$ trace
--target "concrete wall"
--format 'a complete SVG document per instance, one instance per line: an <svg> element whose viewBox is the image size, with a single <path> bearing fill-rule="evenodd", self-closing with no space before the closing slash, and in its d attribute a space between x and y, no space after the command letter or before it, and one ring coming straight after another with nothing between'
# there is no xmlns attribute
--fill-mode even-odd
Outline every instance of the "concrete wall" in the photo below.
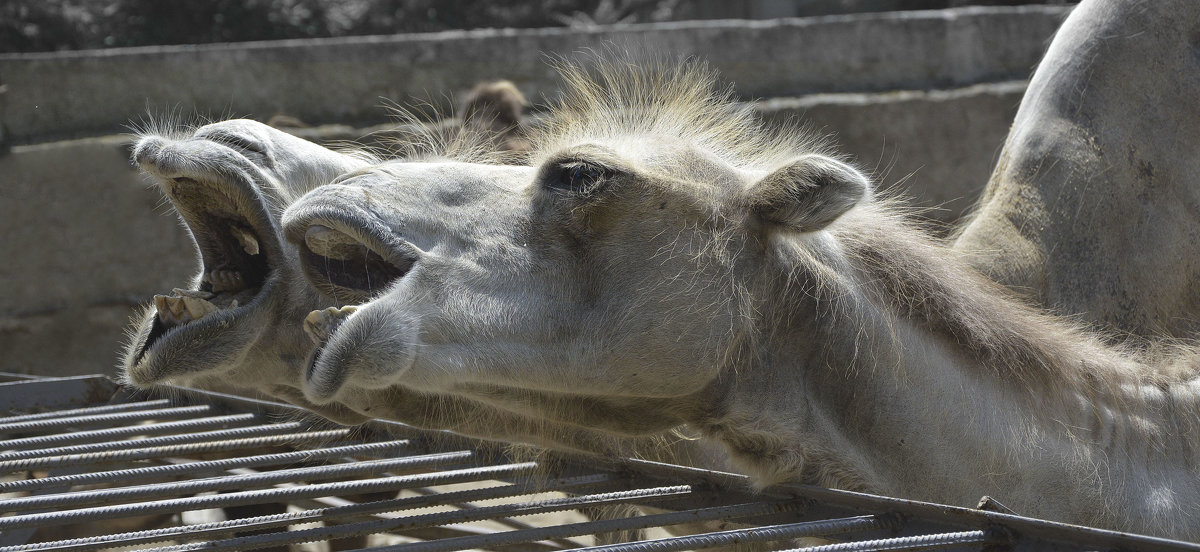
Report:
<svg viewBox="0 0 1200 552"><path fill-rule="evenodd" d="M196 264L194 246L156 190L149 190L129 162L124 137L111 137L15 147L0 160L0 290L0 371L57 375L111 372L117 360L116 352L134 305L147 301L152 294L177 286Z"/></svg>
<svg viewBox="0 0 1200 552"><path fill-rule="evenodd" d="M797 120L834 139L840 151L850 154L858 166L871 172L881 187L899 192L908 198L913 205L924 210L922 216L941 225L939 232L946 231L975 206L994 166L1025 89L1025 81L1010 81L945 90L874 93L823 94L797 98L771 99L758 104L763 116L770 121Z"/></svg>
<svg viewBox="0 0 1200 552"><path fill-rule="evenodd" d="M898 183L922 207L942 207L929 214L949 224L971 206L986 181L1024 90L1022 79L1028 75L1064 11L1058 8L1010 8L754 22L721 22L632 27L579 34L566 30L496 31L418 36L0 57L0 72L9 86L3 118L13 136L26 143L0 154L0 327L0 371L57 375L113 372L127 322L137 306L185 281L198 266L191 240L163 200L129 165L127 137L113 136L48 142L46 137L115 132L149 106L178 106L181 112L268 116L280 110L313 122L371 120L382 97L431 96L465 89L482 77L514 77L534 98L555 86L539 52L564 52L614 39L651 41L672 52L704 55L745 98L767 97L754 105L770 122L796 118L829 135L884 184ZM348 133L345 126L304 130L304 137L342 139Z"/></svg>
<svg viewBox="0 0 1200 552"><path fill-rule="evenodd" d="M608 47L695 56L709 61L747 99L835 92L944 88L1027 77L1067 10L1062 7L1029 6L1014 8L977 8L751 21L711 21L621 26L585 31L574 29L490 30L411 35L196 46L142 48L39 54L0 55L0 77L9 86L3 118L15 143L119 132L146 112L267 117L281 112L315 124L383 121L383 98L404 102L414 97L440 101L447 94L469 89L477 80L499 78L514 80L532 99L554 92L557 80L545 57Z"/></svg>

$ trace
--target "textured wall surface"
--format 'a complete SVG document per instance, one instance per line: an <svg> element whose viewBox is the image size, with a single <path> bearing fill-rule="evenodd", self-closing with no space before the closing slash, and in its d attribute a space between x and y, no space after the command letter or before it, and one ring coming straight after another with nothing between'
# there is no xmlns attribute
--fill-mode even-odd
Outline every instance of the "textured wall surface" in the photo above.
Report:
<svg viewBox="0 0 1200 552"><path fill-rule="evenodd" d="M557 81L546 57L608 47L695 56L708 61L747 99L835 92L947 88L1028 77L1067 8L1029 6L1016 8L977 8L751 21L706 21L575 29L492 30L217 45L157 47L0 56L0 76L9 87L4 119L16 143L123 131L130 120L147 113L181 112L186 115L269 117L282 112L314 124L382 121L384 99L406 102L413 97L439 102L483 79L511 79L532 98L553 94Z"/></svg>

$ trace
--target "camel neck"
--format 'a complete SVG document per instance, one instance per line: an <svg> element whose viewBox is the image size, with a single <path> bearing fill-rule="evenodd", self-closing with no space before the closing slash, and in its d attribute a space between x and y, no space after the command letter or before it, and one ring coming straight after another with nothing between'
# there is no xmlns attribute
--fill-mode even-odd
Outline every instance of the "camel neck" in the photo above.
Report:
<svg viewBox="0 0 1200 552"><path fill-rule="evenodd" d="M1023 514L1111 527L1133 518L1136 527L1161 534L1182 512L1200 507L1200 454L1194 443L1200 442L1200 381L1180 369L1177 374L1156 373L1128 353L1104 345L1099 339L1017 302L961 264L938 244L906 237L907 227L878 225L849 229L810 244L802 254L805 274L788 282L810 282L805 290L780 290L790 301L763 324L772 327L764 353L729 377L730 407L708 432L729 447L736 462L764 482L790 480L966 506L989 494Z"/></svg>

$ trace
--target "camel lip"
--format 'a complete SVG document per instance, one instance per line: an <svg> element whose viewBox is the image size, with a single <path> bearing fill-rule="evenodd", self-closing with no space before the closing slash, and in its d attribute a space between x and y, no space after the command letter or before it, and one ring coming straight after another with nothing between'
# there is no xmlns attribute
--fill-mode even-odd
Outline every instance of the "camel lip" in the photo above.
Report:
<svg viewBox="0 0 1200 552"><path fill-rule="evenodd" d="M407 275L424 254L411 243L398 238L376 218L356 209L348 212L344 210L306 213L290 219L285 228L286 238L298 247L302 272L319 291L340 301L358 303L367 301Z"/></svg>
<svg viewBox="0 0 1200 552"><path fill-rule="evenodd" d="M225 308L197 319L181 323L164 322L152 305L148 307L145 316L149 321L142 324L143 330L139 332L135 352L126 364L126 370L135 384L146 385L159 382L181 374L170 374L171 366L158 366L162 357L171 350L184 347L189 347L210 339L219 331L222 336L234 332L254 312L268 307L266 303L281 279L273 273L260 287L244 290L243 296L251 299L232 308ZM245 332L248 338L251 332Z"/></svg>

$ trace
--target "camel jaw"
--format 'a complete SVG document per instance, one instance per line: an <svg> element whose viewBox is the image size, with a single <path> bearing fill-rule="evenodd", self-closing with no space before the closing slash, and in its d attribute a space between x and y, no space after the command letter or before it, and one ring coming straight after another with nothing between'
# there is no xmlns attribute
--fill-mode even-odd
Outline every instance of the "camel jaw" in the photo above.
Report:
<svg viewBox="0 0 1200 552"><path fill-rule="evenodd" d="M167 380L181 381L238 361L252 345L267 321L284 256L270 211L254 179L258 172L245 156L221 143L205 140L174 142L153 136L141 139L133 155L141 168L155 180L189 230L202 262L200 273L186 286L154 297L154 302L143 314L124 358L126 381L137 386L147 386Z"/></svg>

